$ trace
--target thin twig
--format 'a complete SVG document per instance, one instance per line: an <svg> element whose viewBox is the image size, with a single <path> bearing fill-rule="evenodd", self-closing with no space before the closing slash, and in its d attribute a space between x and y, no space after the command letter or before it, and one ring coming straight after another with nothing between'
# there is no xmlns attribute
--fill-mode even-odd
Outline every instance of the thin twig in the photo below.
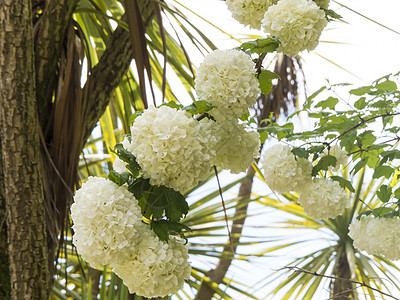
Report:
<svg viewBox="0 0 400 300"><path fill-rule="evenodd" d="M236 254L235 253L231 236L231 233L229 228L228 219L226 211L226 209L222 193L222 189L220 183L217 169L215 165L213 167L216 175L219 191L222 203L224 214L225 218L226 226L228 233L230 243L232 252L232 255Z"/></svg>

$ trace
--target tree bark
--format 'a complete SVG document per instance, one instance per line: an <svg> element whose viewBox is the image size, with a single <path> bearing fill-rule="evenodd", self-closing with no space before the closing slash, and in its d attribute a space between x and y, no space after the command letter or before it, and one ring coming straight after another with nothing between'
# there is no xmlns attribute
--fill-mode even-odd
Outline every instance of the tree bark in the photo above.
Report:
<svg viewBox="0 0 400 300"><path fill-rule="evenodd" d="M38 129L38 120L36 107L33 34L31 10L31 2L23 0L1 0L0 5L0 89L1 93L0 102L0 137L2 148L1 157L3 165L5 203L7 218L7 228L10 274L13 299L48 299L49 277L47 258L46 223L43 201L43 193L40 175L40 151Z"/></svg>
<svg viewBox="0 0 400 300"><path fill-rule="evenodd" d="M333 281L332 299L339 300L346 300L354 298L354 290L351 281L350 282L351 277L351 273L346 253L346 249L344 244L338 246L342 248L339 250L338 248L338 253L341 253L334 270L334 274L338 278Z"/></svg>

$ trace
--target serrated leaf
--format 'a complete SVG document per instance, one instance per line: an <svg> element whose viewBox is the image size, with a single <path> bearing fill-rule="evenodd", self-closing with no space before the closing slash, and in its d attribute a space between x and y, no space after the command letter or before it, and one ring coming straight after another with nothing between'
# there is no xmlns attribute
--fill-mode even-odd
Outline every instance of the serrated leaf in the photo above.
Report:
<svg viewBox="0 0 400 300"><path fill-rule="evenodd" d="M173 222L165 220L152 220L151 222L151 226L152 230L156 233L159 238L164 241L167 242L170 234L176 234L180 235L185 231L192 231L189 227L183 224L177 222Z"/></svg>
<svg viewBox="0 0 400 300"><path fill-rule="evenodd" d="M138 175L139 173L140 167L136 160L135 156L129 151L125 149L121 143L116 145L112 151L117 154L118 157L123 161L127 163L127 169L131 172L134 177Z"/></svg>
<svg viewBox="0 0 400 300"><path fill-rule="evenodd" d="M118 173L114 171L110 171L110 172L108 175L108 179L112 181L118 185L121 186L126 183L128 182L131 177L131 174L127 172L119 173Z"/></svg>
<svg viewBox="0 0 400 300"><path fill-rule="evenodd" d="M306 149L299 147L295 147L297 148L293 148L291 151L294 155L298 157L307 159L309 155L309 153Z"/></svg>
<svg viewBox="0 0 400 300"><path fill-rule="evenodd" d="M326 89L325 85L324 87L322 87L311 95L311 96L307 98L306 102L303 107L305 109L309 109L311 107L312 101L315 97L319 95L320 93Z"/></svg>
<svg viewBox="0 0 400 300"><path fill-rule="evenodd" d="M257 54L274 52L278 47L279 45L279 39L275 37L268 37L270 38L259 39L252 41L244 43L238 48L243 51L249 50L253 53L257 53Z"/></svg>
<svg viewBox="0 0 400 300"><path fill-rule="evenodd" d="M268 94L272 87L272 83L271 80L276 79L280 79L280 76L277 74L268 70L263 70L259 75L258 80L260 85L260 89L263 94L268 95Z"/></svg>
<svg viewBox="0 0 400 300"><path fill-rule="evenodd" d="M381 207L373 209L373 215L376 217L380 217L388 214L394 211L393 208L385 207Z"/></svg>
<svg viewBox="0 0 400 300"><path fill-rule="evenodd" d="M336 157L335 157L331 155L327 155L322 157L321 158L318 162L313 168L312 172L312 176L316 176L317 175L319 171L328 170L329 166L335 166L337 161Z"/></svg>
<svg viewBox="0 0 400 300"><path fill-rule="evenodd" d="M128 186L128 190L132 193L133 193L136 199L138 199L142 198L143 194L150 189L151 185L150 184L149 179L145 179L141 177L136 179Z"/></svg>
<svg viewBox="0 0 400 300"><path fill-rule="evenodd" d="M331 17L335 19L339 19L343 17L342 16L338 14L334 11L330 9L323 9L325 12L326 16L327 16Z"/></svg>
<svg viewBox="0 0 400 300"><path fill-rule="evenodd" d="M329 98L323 101L320 101L316 106L315 104L315 108L320 107L323 109L329 108L333 110L334 110L336 105L339 101L338 99L333 97L329 97Z"/></svg>
<svg viewBox="0 0 400 300"><path fill-rule="evenodd" d="M392 194L392 189L391 187L384 184L382 184L377 192L377 195L380 200L384 203L388 202Z"/></svg>
<svg viewBox="0 0 400 300"><path fill-rule="evenodd" d="M345 179L345 178L338 176L332 176L330 177L333 181L337 181L339 184L343 189L347 188L350 192L355 192L355 190L350 181Z"/></svg>
<svg viewBox="0 0 400 300"><path fill-rule="evenodd" d="M373 176L373 178L379 178L383 176L387 178L390 178L394 171L394 169L393 168L389 166L385 166L381 165L376 167Z"/></svg>
<svg viewBox="0 0 400 300"><path fill-rule="evenodd" d="M173 101L169 101L171 102L164 103L160 105L160 107L162 106L166 106L174 109L179 110L183 108L183 105L177 103Z"/></svg>

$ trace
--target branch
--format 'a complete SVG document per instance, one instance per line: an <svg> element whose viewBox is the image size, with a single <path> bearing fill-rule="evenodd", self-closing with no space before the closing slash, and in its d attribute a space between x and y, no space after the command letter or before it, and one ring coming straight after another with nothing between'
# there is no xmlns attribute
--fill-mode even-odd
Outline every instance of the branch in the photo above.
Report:
<svg viewBox="0 0 400 300"><path fill-rule="evenodd" d="M341 280L351 282L351 283L359 285L359 287L364 287L379 293L382 295L389 297L393 299L399 300L399 298L397 298L380 290L369 285L365 283L365 281L362 282L344 278L341 278L329 275L320 274L316 272L309 271L301 268L289 266L287 266L283 268L286 269L291 270L295 272L299 272L309 274L314 276L326 278L336 280Z"/></svg>
<svg viewBox="0 0 400 300"><path fill-rule="evenodd" d="M46 1L46 5L43 14L40 18L40 26L35 39L35 61L36 83L36 96L40 123L43 129L47 122L51 108L53 92L57 83L58 75L57 77L59 59L65 36L68 25L72 17L72 12L78 0L59 0L57 1Z"/></svg>

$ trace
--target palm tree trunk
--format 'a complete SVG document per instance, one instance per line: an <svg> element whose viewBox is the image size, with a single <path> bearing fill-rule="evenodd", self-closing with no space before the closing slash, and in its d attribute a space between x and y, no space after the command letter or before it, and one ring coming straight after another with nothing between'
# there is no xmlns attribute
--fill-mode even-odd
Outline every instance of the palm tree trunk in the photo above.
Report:
<svg viewBox="0 0 400 300"><path fill-rule="evenodd" d="M354 299L354 292L352 284L350 280L351 278L351 273L345 249L341 251L339 249L340 255L339 259L335 268L335 273L336 278L333 283L332 295L332 299L339 300L343 300Z"/></svg>
<svg viewBox="0 0 400 300"><path fill-rule="evenodd" d="M47 263L46 223L42 182L40 176L40 149L38 129L38 118L36 109L35 86L33 30L30 1L20 0L3 0L0 4L0 86L1 93L0 104L0 138L2 145L1 157L3 168L5 201L9 258L9 267L13 299L48 299L49 286L48 285L50 276Z"/></svg>

